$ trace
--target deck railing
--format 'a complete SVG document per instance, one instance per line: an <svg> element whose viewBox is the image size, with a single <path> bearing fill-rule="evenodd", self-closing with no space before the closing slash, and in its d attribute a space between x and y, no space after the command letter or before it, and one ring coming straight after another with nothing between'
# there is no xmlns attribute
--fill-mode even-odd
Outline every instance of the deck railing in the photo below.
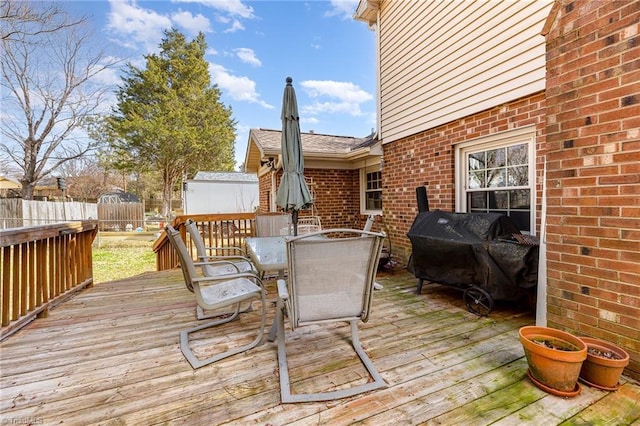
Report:
<svg viewBox="0 0 640 426"><path fill-rule="evenodd" d="M227 247L232 246L244 248L244 237L255 236L255 213L230 213L228 214L209 214L176 216L171 225L180 232L192 254L195 249L187 235L184 225L188 219L194 220L203 235L206 247ZM158 271L173 269L179 265L177 254L171 246L163 231L152 248L156 254L156 267Z"/></svg>
<svg viewBox="0 0 640 426"><path fill-rule="evenodd" d="M49 309L62 302L77 290L93 285L92 254L92 244L97 232L97 221L78 221L39 226L15 228L0 231L0 265L2 269L0 275L1 290L0 317L2 326L0 340L4 339L38 316L46 316Z"/></svg>

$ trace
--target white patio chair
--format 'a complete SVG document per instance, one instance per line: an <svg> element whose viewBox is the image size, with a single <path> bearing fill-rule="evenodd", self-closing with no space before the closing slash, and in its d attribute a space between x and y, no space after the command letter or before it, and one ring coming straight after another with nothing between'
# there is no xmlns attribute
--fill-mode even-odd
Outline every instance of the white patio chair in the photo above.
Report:
<svg viewBox="0 0 640 426"><path fill-rule="evenodd" d="M376 215L372 214L368 215L368 216L363 229L365 231L371 231L372 228L375 221ZM375 290L379 290L383 289L383 287L380 283L376 282L374 282L374 288ZM380 257L387 256L388 253L386 251L384 245L381 250L381 252Z"/></svg>
<svg viewBox="0 0 640 426"><path fill-rule="evenodd" d="M287 214L279 214L257 214L255 219L256 221L256 236L260 237L271 236L277 236L290 235L291 231L291 216Z"/></svg>
<svg viewBox="0 0 640 426"><path fill-rule="evenodd" d="M368 216L363 229L365 231L371 231L373 225L375 221L375 216L377 215L370 214Z"/></svg>
<svg viewBox="0 0 640 426"><path fill-rule="evenodd" d="M278 307L276 312L281 399L283 403L318 401L338 399L387 386L372 362L362 348L358 335L358 321L368 321L372 301L373 285L384 234L348 229L330 229L295 237L286 237L289 277L285 280L278 280ZM284 318L287 314L292 330L311 324L325 324L333 322L349 322L351 330L351 344L373 380L367 383L344 389L314 393L292 394L288 369ZM313 333L301 335L300 339L313 339ZM327 238L340 232L342 238ZM272 328L269 339L276 339Z"/></svg>
<svg viewBox="0 0 640 426"><path fill-rule="evenodd" d="M297 225L298 235L301 235L313 232L317 232L322 230L321 220L319 216L305 216L300 218L299 216Z"/></svg>
<svg viewBox="0 0 640 426"><path fill-rule="evenodd" d="M165 225L165 230L169 240L178 255L186 286L194 292L198 304L205 312L223 308L233 307L233 311L223 315L217 320L189 329L180 332L180 347L185 357L194 369L199 368L217 361L253 348L262 342L266 320L266 299L261 280L254 274L249 272L224 275L213 277L198 275L196 265L193 261L179 232L169 225ZM199 359L189 346L189 335L195 332L227 323L237 318L240 313L240 302L254 299L261 299L261 319L256 338L250 343L229 348L205 359ZM225 344L225 348L229 346Z"/></svg>
<svg viewBox="0 0 640 426"><path fill-rule="evenodd" d="M240 247L231 246L225 247L209 247L205 245L204 239L199 231L196 223L189 218L185 223L185 227L188 232L190 237L196 248L197 255L200 262L220 261L224 260L234 263L231 265L227 264L219 265L202 264L203 273L208 276L213 276L222 275L230 273L247 272L257 273L256 268L248 257L245 250ZM219 254L221 252L227 254Z"/></svg>
<svg viewBox="0 0 640 426"><path fill-rule="evenodd" d="M199 231L196 223L189 218L185 223L185 227L196 249L197 256L199 262L195 264L201 267L203 275L211 277L246 272L250 272L259 275L257 270L242 248L238 247L207 247L202 236ZM198 319L206 319L219 316L219 313L205 313L201 306L196 306L196 315ZM240 312L249 312L253 308L250 302L248 307ZM217 254L213 255L211 254L220 251L228 253L224 255Z"/></svg>

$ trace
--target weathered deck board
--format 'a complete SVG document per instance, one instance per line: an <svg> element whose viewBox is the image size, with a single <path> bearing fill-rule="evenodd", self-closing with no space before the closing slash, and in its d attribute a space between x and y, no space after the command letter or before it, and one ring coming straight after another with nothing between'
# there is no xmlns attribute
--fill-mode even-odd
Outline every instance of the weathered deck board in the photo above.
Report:
<svg viewBox="0 0 640 426"><path fill-rule="evenodd" d="M248 352L193 371L179 350L178 331L196 325L194 296L185 289L180 271L141 274L128 280L99 284L83 292L1 343L0 420L5 423L29 418L33 423L98 424L332 424L497 424L501 425L540 424L631 424L640 422L640 386L627 380L617 393L608 393L584 386L581 396L568 400L551 396L533 386L526 377L526 362L518 337L517 328L533 322L533 314L501 304L488 318L479 318L465 311L459 291L441 286L426 286L421 295L415 295L415 279L404 272L378 277L385 289L375 292L373 313L369 322L361 325L360 340L388 384L387 388L338 401L280 405L276 345L268 342ZM290 372L294 391L325 390L365 381L365 371L350 349L348 326L334 325L326 327L306 327L287 334ZM229 344L233 339L248 338L259 319L258 309L225 326L222 336L217 330L200 333L192 345L203 354L211 352L213 344ZM268 326L274 318L274 281L268 281Z"/></svg>

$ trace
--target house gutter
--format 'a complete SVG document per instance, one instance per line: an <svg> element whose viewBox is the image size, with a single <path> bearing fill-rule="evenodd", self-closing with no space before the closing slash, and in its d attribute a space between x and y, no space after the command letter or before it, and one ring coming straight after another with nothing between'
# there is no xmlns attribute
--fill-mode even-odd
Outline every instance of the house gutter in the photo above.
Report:
<svg viewBox="0 0 640 426"><path fill-rule="evenodd" d="M382 142L384 137L381 122L381 103L379 102L381 90L380 72L381 68L380 49L380 33L379 29L380 17L380 6L381 0L360 0L353 18L355 20L367 23L370 29L375 32L376 70L376 99L378 100L376 103L376 114L378 139Z"/></svg>

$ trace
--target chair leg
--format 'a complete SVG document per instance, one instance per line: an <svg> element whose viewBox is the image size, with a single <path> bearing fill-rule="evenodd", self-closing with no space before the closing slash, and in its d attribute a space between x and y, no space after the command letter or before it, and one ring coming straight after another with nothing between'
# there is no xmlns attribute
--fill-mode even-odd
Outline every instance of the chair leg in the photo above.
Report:
<svg viewBox="0 0 640 426"><path fill-rule="evenodd" d="M374 380L374 381L366 385L371 385L376 384L375 388L384 387L388 386L377 370L375 366L362 347L359 339L359 335L358 330L357 321L351 321L352 343L355 350L367 370Z"/></svg>
<svg viewBox="0 0 640 426"><path fill-rule="evenodd" d="M291 392L287 361L284 327L284 314L283 309L277 309L278 359L282 403L313 402L340 399L388 386L376 368L361 346L358 335L357 320L350 321L352 337L352 344L361 361L371 376L375 380L365 384L351 387L351 388L334 391L304 394L292 394Z"/></svg>
<svg viewBox="0 0 640 426"><path fill-rule="evenodd" d="M265 292L261 290L260 295L262 303L261 321L256 338L252 342L215 355L205 359L198 359L189 346L189 335L198 331L230 322L238 317L240 312L239 309L240 304L238 304L236 310L231 316L211 322L186 330L180 331L180 346L183 354L194 370L217 361L228 357L248 350L259 345L262 341L264 336L264 331L266 323L266 299Z"/></svg>
<svg viewBox="0 0 640 426"><path fill-rule="evenodd" d="M276 316L273 321L272 325L271 325L268 337L268 341L271 342L275 341L278 334L278 331L280 327L279 324L278 314L285 308L281 307L280 308L281 302L279 299L276 303ZM282 312L283 318L283 322L284 320L284 312Z"/></svg>
<svg viewBox="0 0 640 426"><path fill-rule="evenodd" d="M291 395L286 352L284 326L284 306L279 299L276 313L277 331L278 343L277 341L278 351L278 360L281 395L281 400L283 403L288 402L294 402Z"/></svg>

